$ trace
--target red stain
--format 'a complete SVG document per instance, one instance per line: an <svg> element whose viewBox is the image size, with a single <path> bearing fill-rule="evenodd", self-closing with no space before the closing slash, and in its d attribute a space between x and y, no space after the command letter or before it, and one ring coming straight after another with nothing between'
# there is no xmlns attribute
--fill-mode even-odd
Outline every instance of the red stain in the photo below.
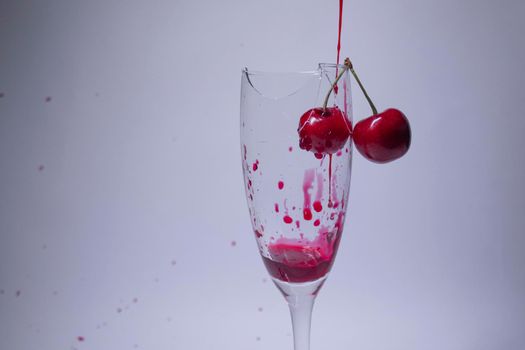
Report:
<svg viewBox="0 0 525 350"><path fill-rule="evenodd" d="M278 183L278 187L281 191L284 187L284 183L283 181L279 181Z"/></svg>
<svg viewBox="0 0 525 350"><path fill-rule="evenodd" d="M314 156L318 159L322 159L323 158L323 154L319 153L315 153Z"/></svg>
<svg viewBox="0 0 525 350"><path fill-rule="evenodd" d="M316 227L320 225L320 220L318 219L314 221L314 226L316 226Z"/></svg>
<svg viewBox="0 0 525 350"><path fill-rule="evenodd" d="M293 220L289 215L285 215L283 218L283 220L286 224L290 224L294 221Z"/></svg>
<svg viewBox="0 0 525 350"><path fill-rule="evenodd" d="M291 146L288 148L289 152L292 152L293 151L293 147Z"/></svg>
<svg viewBox="0 0 525 350"><path fill-rule="evenodd" d="M235 247L237 243L236 242L234 239L233 241L231 241L230 245L233 247Z"/></svg>
<svg viewBox="0 0 525 350"><path fill-rule="evenodd" d="M86 339L82 336L78 336L77 339L79 342L82 342Z"/></svg>
<svg viewBox="0 0 525 350"><path fill-rule="evenodd" d="M252 167L253 171L256 171L258 168L258 164L257 163L253 163Z"/></svg>
<svg viewBox="0 0 525 350"><path fill-rule="evenodd" d="M297 228L299 229L300 227L300 221L298 220L297 219L295 223Z"/></svg>

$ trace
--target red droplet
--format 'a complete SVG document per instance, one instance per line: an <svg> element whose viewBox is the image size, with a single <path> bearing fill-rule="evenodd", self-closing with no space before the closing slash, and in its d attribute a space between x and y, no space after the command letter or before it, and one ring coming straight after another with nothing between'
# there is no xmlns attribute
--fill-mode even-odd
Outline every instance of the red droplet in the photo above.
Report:
<svg viewBox="0 0 525 350"><path fill-rule="evenodd" d="M320 224L320 220L318 219L314 221L314 226L319 226Z"/></svg>
<svg viewBox="0 0 525 350"><path fill-rule="evenodd" d="M289 152L292 152L293 151L293 147L291 146L288 148Z"/></svg>
<svg viewBox="0 0 525 350"><path fill-rule="evenodd" d="M86 339L82 336L78 336L77 339L79 342L82 342Z"/></svg>
<svg viewBox="0 0 525 350"><path fill-rule="evenodd" d="M278 203L275 203L274 208L275 206L275 212L277 212L278 214L279 210L279 206Z"/></svg>
<svg viewBox="0 0 525 350"><path fill-rule="evenodd" d="M337 208L339 206L339 202L335 202L333 206L333 208Z"/></svg>
<svg viewBox="0 0 525 350"><path fill-rule="evenodd" d="M349 152L348 148L346 148L345 151L347 154Z"/></svg>
<svg viewBox="0 0 525 350"><path fill-rule="evenodd" d="M316 212L321 212L322 210L322 205L320 201L316 201L313 203L313 207Z"/></svg>
<svg viewBox="0 0 525 350"><path fill-rule="evenodd" d="M340 157L342 155L342 151L340 149L336 154L336 156Z"/></svg>
<svg viewBox="0 0 525 350"><path fill-rule="evenodd" d="M237 243L236 242L235 240L232 240L230 244L232 247L235 247Z"/></svg>
<svg viewBox="0 0 525 350"><path fill-rule="evenodd" d="M297 228L300 228L300 221L298 220L297 219L295 223Z"/></svg>
<svg viewBox="0 0 525 350"><path fill-rule="evenodd" d="M289 224L293 222L293 220L290 216L286 215L283 217L283 221L287 224Z"/></svg>
<svg viewBox="0 0 525 350"><path fill-rule="evenodd" d="M314 155L317 159L321 159L323 158L323 154L321 153L314 153Z"/></svg>
<svg viewBox="0 0 525 350"><path fill-rule="evenodd" d="M284 183L283 181L279 181L278 183L278 187L281 191L284 187Z"/></svg>
<svg viewBox="0 0 525 350"><path fill-rule="evenodd" d="M254 170L252 171L256 171L258 168L258 164L257 163L253 163L252 169Z"/></svg>
<svg viewBox="0 0 525 350"><path fill-rule="evenodd" d="M312 219L312 213L310 209L309 208L305 208L303 211L303 215L304 219L308 221Z"/></svg>

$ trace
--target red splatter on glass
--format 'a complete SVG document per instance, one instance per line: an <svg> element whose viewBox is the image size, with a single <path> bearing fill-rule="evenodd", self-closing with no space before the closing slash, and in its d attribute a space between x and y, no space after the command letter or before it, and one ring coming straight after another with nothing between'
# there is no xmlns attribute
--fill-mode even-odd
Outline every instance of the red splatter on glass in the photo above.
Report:
<svg viewBox="0 0 525 350"><path fill-rule="evenodd" d="M279 181L278 183L278 187L281 191L284 187L284 183L283 181Z"/></svg>
<svg viewBox="0 0 525 350"><path fill-rule="evenodd" d="M316 226L316 227L320 225L320 220L318 219L317 218L314 222L314 226Z"/></svg>
<svg viewBox="0 0 525 350"><path fill-rule="evenodd" d="M286 224L290 224L294 221L293 220L289 215L285 215L283 218L283 220Z"/></svg>
<svg viewBox="0 0 525 350"><path fill-rule="evenodd" d="M275 203L274 208L275 208L275 212L277 212L278 214L279 210L279 206L278 203Z"/></svg>
<svg viewBox="0 0 525 350"><path fill-rule="evenodd" d="M258 164L257 163L253 163L252 167L253 171L257 171L258 167Z"/></svg>
<svg viewBox="0 0 525 350"><path fill-rule="evenodd" d="M320 201L316 201L313 203L313 207L316 212L321 212L323 208L321 203Z"/></svg>

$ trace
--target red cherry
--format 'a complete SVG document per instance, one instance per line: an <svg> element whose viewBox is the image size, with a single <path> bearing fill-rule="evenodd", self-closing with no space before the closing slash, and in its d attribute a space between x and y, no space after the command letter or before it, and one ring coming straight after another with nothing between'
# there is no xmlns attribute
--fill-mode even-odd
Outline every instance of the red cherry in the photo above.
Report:
<svg viewBox="0 0 525 350"><path fill-rule="evenodd" d="M310 109L301 116L298 130L300 138L299 144L300 148L311 152L323 154L332 154L343 148L351 132L351 124L339 108L337 106L333 107L321 108L321 107Z"/></svg>
<svg viewBox="0 0 525 350"><path fill-rule="evenodd" d="M383 112L369 117L360 121L355 125L352 136L355 145L357 149L363 156L371 161L378 163L386 163L402 157L408 151L411 141L411 132L409 122L405 115L400 111L396 109L388 109Z"/></svg>

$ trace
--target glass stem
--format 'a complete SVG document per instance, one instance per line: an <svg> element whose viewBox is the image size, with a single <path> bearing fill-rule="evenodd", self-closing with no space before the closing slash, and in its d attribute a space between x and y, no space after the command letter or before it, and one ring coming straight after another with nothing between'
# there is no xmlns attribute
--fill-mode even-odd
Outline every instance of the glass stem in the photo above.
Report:
<svg viewBox="0 0 525 350"><path fill-rule="evenodd" d="M294 350L310 350L310 332L312 311L315 299L315 295L296 295L294 296L289 296L287 299L291 315L294 339Z"/></svg>

